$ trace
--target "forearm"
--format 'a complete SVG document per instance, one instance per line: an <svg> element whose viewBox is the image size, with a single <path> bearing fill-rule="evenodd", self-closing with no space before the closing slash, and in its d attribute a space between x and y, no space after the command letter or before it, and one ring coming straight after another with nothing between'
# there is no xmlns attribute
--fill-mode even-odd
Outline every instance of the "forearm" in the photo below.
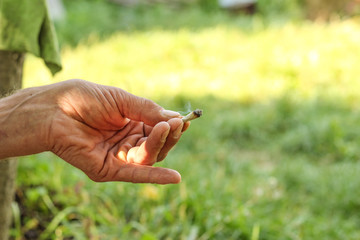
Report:
<svg viewBox="0 0 360 240"><path fill-rule="evenodd" d="M11 96L0 99L0 159L8 157L19 156L37 153L48 150L47 143L50 121L51 114L50 113L54 107L49 99L44 101L39 95L41 95L45 88L39 87L19 91Z"/></svg>

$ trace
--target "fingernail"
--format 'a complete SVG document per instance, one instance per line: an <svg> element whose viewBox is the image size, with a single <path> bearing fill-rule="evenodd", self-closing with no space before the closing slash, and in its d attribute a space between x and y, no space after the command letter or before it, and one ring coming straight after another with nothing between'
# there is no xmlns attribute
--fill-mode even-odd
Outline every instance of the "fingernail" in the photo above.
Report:
<svg viewBox="0 0 360 240"><path fill-rule="evenodd" d="M180 114L177 112L169 110L165 110L165 109L161 111L161 115L165 116L163 117L171 118L180 117Z"/></svg>
<svg viewBox="0 0 360 240"><path fill-rule="evenodd" d="M180 124L176 130L174 131L173 136L173 137L177 139L178 138L181 136L182 132L183 124Z"/></svg>
<svg viewBox="0 0 360 240"><path fill-rule="evenodd" d="M169 129L163 133L162 134L161 136L161 140L165 142L169 134L170 129Z"/></svg>
<svg viewBox="0 0 360 240"><path fill-rule="evenodd" d="M170 170L172 171L171 176L169 176L169 183L174 184L180 183L181 181L181 177L180 173L174 170Z"/></svg>

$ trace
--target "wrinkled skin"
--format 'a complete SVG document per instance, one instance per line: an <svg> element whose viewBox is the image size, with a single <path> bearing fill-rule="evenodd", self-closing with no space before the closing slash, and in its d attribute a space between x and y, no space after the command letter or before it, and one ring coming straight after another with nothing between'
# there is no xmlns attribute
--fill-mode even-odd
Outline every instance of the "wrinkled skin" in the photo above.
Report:
<svg viewBox="0 0 360 240"><path fill-rule="evenodd" d="M45 151L51 151L72 165L80 169L93 180L98 182L111 181L121 181L139 183L156 183L160 184L177 183L181 180L180 174L173 170L151 166L159 161L163 160L171 149L179 140L183 131L188 128L189 123L183 124L181 117L178 113L166 110L149 100L135 96L118 88L100 85L80 80L70 80L65 82L42 87L23 90L0 101L0 127L0 135L7 136L0 138L0 147L5 144L11 147L6 151L0 152L0 157L30 154Z"/></svg>

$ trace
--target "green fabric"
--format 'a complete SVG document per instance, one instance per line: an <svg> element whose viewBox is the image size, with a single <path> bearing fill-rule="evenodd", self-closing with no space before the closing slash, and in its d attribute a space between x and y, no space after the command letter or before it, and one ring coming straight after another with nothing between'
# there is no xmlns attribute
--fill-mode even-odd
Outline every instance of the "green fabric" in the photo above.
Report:
<svg viewBox="0 0 360 240"><path fill-rule="evenodd" d="M28 52L42 58L45 62L47 66L53 74L61 70L61 62L57 39L54 28L48 14L46 0L0 0L0 50L5 50L23 52Z"/></svg>

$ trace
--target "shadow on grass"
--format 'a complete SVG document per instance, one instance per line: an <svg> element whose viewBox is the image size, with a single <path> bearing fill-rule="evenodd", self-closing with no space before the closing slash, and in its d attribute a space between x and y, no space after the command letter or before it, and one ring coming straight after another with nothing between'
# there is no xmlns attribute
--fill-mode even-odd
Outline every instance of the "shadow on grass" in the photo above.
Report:
<svg viewBox="0 0 360 240"><path fill-rule="evenodd" d="M65 3L67 10L67 15L65 19L56 23L56 28L60 42L62 46L66 45L75 46L80 43L85 43L93 38L102 40L117 32L133 32L157 30L177 31L181 29L188 29L196 31L205 28L213 27L219 25L229 25L237 27L242 30L250 32L263 27L263 22L261 18L244 15L233 16L224 11L206 12L199 7L193 6L173 8L158 4L146 6L131 7L127 7L103 1L84 1L86 0L72 1L67 0Z"/></svg>

